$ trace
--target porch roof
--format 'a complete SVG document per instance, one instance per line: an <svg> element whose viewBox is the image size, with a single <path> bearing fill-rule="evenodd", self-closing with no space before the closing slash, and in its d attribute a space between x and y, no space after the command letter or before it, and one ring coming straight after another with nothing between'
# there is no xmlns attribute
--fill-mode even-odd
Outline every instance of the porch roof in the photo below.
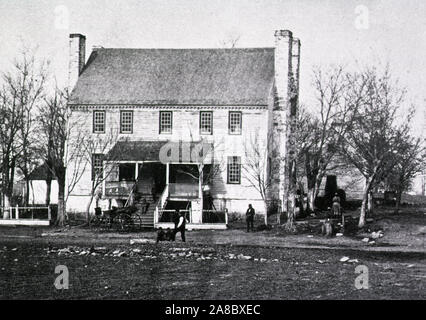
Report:
<svg viewBox="0 0 426 320"><path fill-rule="evenodd" d="M172 141L132 141L127 140L123 141L118 141L108 153L106 159L107 162L122 161L151 161L160 162L160 151L162 147ZM201 153L204 149L206 153L202 161L206 164L209 164L213 159L213 153L209 150L213 150L213 144L208 142L203 142ZM181 159L183 158L176 159L175 156L167 160L171 163L177 162L178 163L187 163L185 162L197 163L196 159L192 159L192 151L189 155L190 159ZM179 155L183 155L183 143L175 141L179 144ZM200 141L196 142L185 142L191 145L189 147L191 151ZM209 149L205 149L206 146Z"/></svg>
<svg viewBox="0 0 426 320"><path fill-rule="evenodd" d="M161 147L169 141L118 141L114 146L109 152L107 158L116 161L159 161L159 155Z"/></svg>

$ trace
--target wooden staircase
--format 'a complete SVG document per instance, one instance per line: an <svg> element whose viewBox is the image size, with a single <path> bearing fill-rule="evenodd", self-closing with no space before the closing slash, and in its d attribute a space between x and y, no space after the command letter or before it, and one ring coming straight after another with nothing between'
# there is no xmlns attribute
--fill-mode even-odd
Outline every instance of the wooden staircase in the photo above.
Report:
<svg viewBox="0 0 426 320"><path fill-rule="evenodd" d="M154 220L155 210L157 203L158 199L160 195L156 194L154 200L153 191L153 180L142 176L141 179L136 182L135 194L138 199L134 204L137 208L137 212L141 215L141 228L154 228ZM145 206L147 206L147 210L145 212Z"/></svg>
<svg viewBox="0 0 426 320"><path fill-rule="evenodd" d="M154 214L158 198L157 196L155 200L154 201L152 194L139 194L138 196L140 197L138 201L135 201L134 205L137 207L137 212L141 217L141 227L144 228L153 228L154 226ZM144 206L148 205L147 211L144 214ZM146 202L143 201L144 198Z"/></svg>

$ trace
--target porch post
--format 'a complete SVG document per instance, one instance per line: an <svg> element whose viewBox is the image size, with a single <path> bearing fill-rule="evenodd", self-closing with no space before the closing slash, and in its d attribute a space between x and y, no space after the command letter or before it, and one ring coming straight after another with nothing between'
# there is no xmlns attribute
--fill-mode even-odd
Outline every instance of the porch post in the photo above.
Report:
<svg viewBox="0 0 426 320"><path fill-rule="evenodd" d="M166 164L166 185L170 184L169 183L169 175L170 169L169 167L170 163L168 161Z"/></svg>
<svg viewBox="0 0 426 320"><path fill-rule="evenodd" d="M102 193L105 198L106 187L105 170L105 168L106 164L107 163L103 162L102 178L103 179L102 184Z"/></svg>
<svg viewBox="0 0 426 320"><path fill-rule="evenodd" d="M135 169L135 182L138 178L139 172L139 162L136 162Z"/></svg>

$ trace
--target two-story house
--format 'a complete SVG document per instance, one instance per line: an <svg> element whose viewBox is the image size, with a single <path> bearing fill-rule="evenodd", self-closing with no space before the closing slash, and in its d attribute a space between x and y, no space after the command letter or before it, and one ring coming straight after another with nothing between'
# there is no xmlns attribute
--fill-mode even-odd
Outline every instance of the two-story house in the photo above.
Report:
<svg viewBox="0 0 426 320"><path fill-rule="evenodd" d="M225 210L244 214L250 202L259 214L266 214L261 196L245 174L245 163L247 154L253 155L253 140L260 150L266 150L262 168L274 186L268 192L268 199L282 200L286 182L284 158L289 149L289 121L296 113L297 105L300 43L288 30L275 31L275 47L267 48L199 49L146 49L94 48L89 58L85 62L85 35L70 34L70 60L69 79L72 90L69 101L71 130L70 142L80 136L110 139L112 130L117 133L110 147L101 150L92 150L91 161L70 194L66 210L85 211L95 173L110 168L99 189L100 198L91 206L125 205L132 191L136 190L148 207L144 224L161 226L167 210L189 210L192 228L212 227L208 213ZM69 161L66 179L71 180L77 161Z"/></svg>

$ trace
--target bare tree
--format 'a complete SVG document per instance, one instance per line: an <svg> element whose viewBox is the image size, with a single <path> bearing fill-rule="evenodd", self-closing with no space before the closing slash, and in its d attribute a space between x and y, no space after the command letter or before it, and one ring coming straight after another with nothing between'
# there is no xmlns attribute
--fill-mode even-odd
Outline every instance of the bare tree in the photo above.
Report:
<svg viewBox="0 0 426 320"><path fill-rule="evenodd" d="M45 103L40 107L38 120L39 126L39 135L42 141L41 153L44 159L45 164L48 169L46 181L47 186L46 197L46 203L50 202L50 186L53 177L58 181L58 213L56 223L60 226L64 226L66 215L66 202L67 196L66 192L70 192L81 177L84 171L80 166L72 169L75 171L68 181L68 188L66 188L66 177L67 163L75 158L81 157L81 149L77 148L70 148L75 152L71 156L67 154L66 144L70 136L70 130L77 125L69 122L69 110L67 106L68 95L68 91L56 88L52 96L45 98ZM80 143L82 134L77 132L77 138L73 143Z"/></svg>
<svg viewBox="0 0 426 320"><path fill-rule="evenodd" d="M345 90L347 85L346 76L342 67L332 67L324 72L320 69L315 69L313 77L313 86L316 93L316 103L313 107L310 113L302 110L298 120L299 161L302 161L307 181L308 197L308 211L315 211L315 201L318 194L323 179L329 171L336 169L342 165L338 158L338 146L341 142L350 125L350 105L344 103L344 98Z"/></svg>
<svg viewBox="0 0 426 320"><path fill-rule="evenodd" d="M248 143L244 145L245 155L242 165L242 169L245 177L253 188L255 188L259 193L263 201L265 213L264 221L266 226L268 223L267 216L269 205L268 207L269 196L272 185L272 180L268 172L270 164L268 164L268 151L267 147L268 143L260 140L259 133L258 131L251 138Z"/></svg>
<svg viewBox="0 0 426 320"><path fill-rule="evenodd" d="M15 98L10 93L8 85L4 85L0 90L0 128L1 164L2 182L3 208L11 207L11 201L16 164L16 160L18 156L17 138L19 130L19 117L21 116L19 108ZM9 210L3 210L3 218L8 218Z"/></svg>
<svg viewBox="0 0 426 320"><path fill-rule="evenodd" d="M102 184L115 170L115 165L121 156L121 152L116 147L113 153L109 152L116 144L119 140L119 132L117 128L112 128L104 134L88 134L79 136L79 138L74 140L71 151L75 153L71 160L74 169L76 166L83 167L83 173L88 166L92 171L92 177L90 187L90 195L86 210L86 215L87 223L90 224L90 208L95 197L102 192L101 188Z"/></svg>
<svg viewBox="0 0 426 320"><path fill-rule="evenodd" d="M401 203L402 193L409 190L415 175L421 172L425 167L426 150L423 144L424 142L421 138L417 138L407 135L399 146L397 153L395 154L396 160L395 166L393 168L386 178L384 183L387 189L396 190L396 211L398 212Z"/></svg>
<svg viewBox="0 0 426 320"><path fill-rule="evenodd" d="M20 155L17 166L23 174L26 185L26 191L24 201L24 206L28 205L29 199L29 176L32 171L40 161L39 150L39 140L35 132L37 125L36 121L37 115L37 108L42 102L45 95L45 89L47 78L46 62L42 62L40 69L37 70L34 56L24 52L22 61L16 63L15 66L19 75L19 79L17 79L20 84L18 91L18 96L22 110L22 114L20 118L19 131Z"/></svg>
<svg viewBox="0 0 426 320"><path fill-rule="evenodd" d="M388 67L382 74L373 68L368 68L359 73L354 73L348 76L348 88L346 98L347 104L352 106L351 122L346 134L339 147L341 152L349 163L353 165L365 177L365 184L359 222L359 227L365 226L366 210L373 187L383 180L388 172L392 169L396 162L396 153L399 147L404 141L405 132L409 129L410 115L401 123L397 123L397 112L404 102L405 90L400 89L392 79Z"/></svg>
<svg viewBox="0 0 426 320"><path fill-rule="evenodd" d="M33 166L36 155L36 140L33 134L35 120L35 107L42 101L47 77L47 64L44 60L38 65L33 53L28 50L23 50L21 56L13 62L13 67L11 71L2 73L2 86L0 90L0 112L2 116L0 122L0 138L2 161L2 170L3 182L2 187L5 200L3 205L7 208L10 204L16 166L20 168L25 178L27 187L26 198L27 203L29 190L28 179Z"/></svg>

